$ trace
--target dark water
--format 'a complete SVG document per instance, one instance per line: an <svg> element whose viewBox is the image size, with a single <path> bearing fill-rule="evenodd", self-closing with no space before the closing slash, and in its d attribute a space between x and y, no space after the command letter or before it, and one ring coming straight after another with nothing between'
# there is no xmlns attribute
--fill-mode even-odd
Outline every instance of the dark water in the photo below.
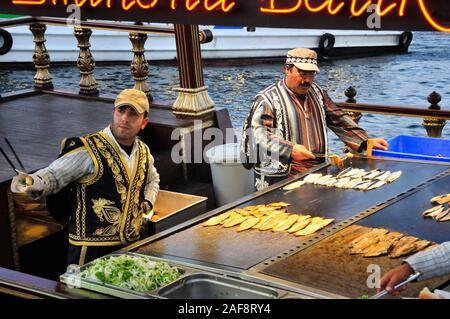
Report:
<svg viewBox="0 0 450 319"><path fill-rule="evenodd" d="M429 105L426 99L429 93L436 91L442 96L441 107L450 110L450 34L416 32L408 54L383 56L322 62L320 66L321 72L316 79L329 93L336 102L345 100L344 90L351 85L358 90L357 101L363 103L369 103L395 105L417 105L425 108ZM235 128L240 129L250 107L253 96L259 91L282 77L284 67L278 62L258 65L231 67L209 66L204 67L205 82L209 87L209 92L216 105L228 107ZM387 139L400 134L420 136L426 136L426 132L422 125L422 119L365 114L359 123L365 128L371 136L381 136ZM159 65L151 65L149 82L155 100L175 100L176 94L170 89L178 85L178 71L175 66ZM100 86L100 90L105 93L117 93L122 89L133 85L128 65L100 66L95 69L95 76ZM34 70L0 70L0 92L5 92L32 87L33 83ZM75 67L53 67L51 70L56 88L78 90L78 76L74 77L78 72ZM340 152L343 144L330 132L331 151ZM450 139L450 129L446 126L442 136Z"/></svg>

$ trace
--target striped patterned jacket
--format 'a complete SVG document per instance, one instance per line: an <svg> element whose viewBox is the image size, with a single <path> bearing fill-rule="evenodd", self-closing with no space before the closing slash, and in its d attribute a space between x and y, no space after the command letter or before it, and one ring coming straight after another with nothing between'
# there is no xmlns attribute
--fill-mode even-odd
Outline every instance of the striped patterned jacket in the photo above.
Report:
<svg viewBox="0 0 450 319"><path fill-rule="evenodd" d="M301 144L314 153L324 154L328 152L327 128L331 129L347 146L354 150L358 150L362 142L368 139L368 134L361 128L333 102L325 91L315 82L303 99L292 92L286 85L284 80L281 80L258 93L255 97L249 114L243 125L241 145L241 157L247 168L254 167L256 173L272 177L280 177L304 171L319 163L317 160L311 161L292 162L291 157L292 148L296 144Z"/></svg>
<svg viewBox="0 0 450 319"><path fill-rule="evenodd" d="M420 272L423 276L420 276L418 280L424 280L439 276L450 274L450 242L444 242L436 247L427 251L420 252L411 256L405 260L416 272Z"/></svg>

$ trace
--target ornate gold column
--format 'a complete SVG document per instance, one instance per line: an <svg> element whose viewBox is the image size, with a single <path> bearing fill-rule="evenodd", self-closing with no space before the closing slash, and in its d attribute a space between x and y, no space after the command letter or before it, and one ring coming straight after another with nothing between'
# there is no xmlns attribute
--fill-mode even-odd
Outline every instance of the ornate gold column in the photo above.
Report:
<svg viewBox="0 0 450 319"><path fill-rule="evenodd" d="M345 94L347 98L346 103L356 103L356 101L355 96L357 95L357 91L351 86L345 90L344 94ZM358 112L346 111L344 112L351 117L356 123L358 123L362 116L362 113Z"/></svg>
<svg viewBox="0 0 450 319"><path fill-rule="evenodd" d="M441 119L433 118L424 118L423 123L423 125L425 128L429 137L435 137L439 138L442 137L442 131L445 125L446 125L446 121ZM427 109L434 110L439 110L441 109L438 103L441 101L441 96L437 92L433 91L428 97L427 99L430 104L429 108Z"/></svg>
<svg viewBox="0 0 450 319"><path fill-rule="evenodd" d="M147 39L147 34L143 33L129 32L129 38L132 44L132 51L134 55L133 60L131 64L131 70L133 74L135 82L134 88L143 91L151 102L153 99L150 88L146 81L148 77L149 71L149 66L144 54L145 50L145 43Z"/></svg>
<svg viewBox="0 0 450 319"><path fill-rule="evenodd" d="M79 84L80 89L78 94L85 95L99 95L98 85L93 75L95 67L95 61L91 53L90 48L90 44L89 40L92 34L92 30L87 28L75 27L74 30L74 34L77 39L78 43L78 48L80 49L79 56L77 62L77 67L79 68L81 77Z"/></svg>
<svg viewBox="0 0 450 319"><path fill-rule="evenodd" d="M197 25L175 25L175 33L179 71L180 83L180 87L173 90L178 92L178 96L173 106L173 113L180 117L197 117L216 110L214 104L208 93L208 88L204 84L201 56L199 37L199 30Z"/></svg>
<svg viewBox="0 0 450 319"><path fill-rule="evenodd" d="M52 77L49 71L50 58L47 50L45 46L45 37L46 25L39 23L35 23L30 25L30 29L34 37L35 47L33 57L33 62L35 66L36 70L36 74L34 77L35 84L35 88L42 89L53 89Z"/></svg>

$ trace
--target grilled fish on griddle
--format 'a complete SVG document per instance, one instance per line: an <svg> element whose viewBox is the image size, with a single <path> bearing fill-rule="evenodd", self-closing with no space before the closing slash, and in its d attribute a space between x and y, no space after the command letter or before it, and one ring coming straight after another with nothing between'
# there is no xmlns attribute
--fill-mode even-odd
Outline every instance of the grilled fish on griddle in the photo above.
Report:
<svg viewBox="0 0 450 319"><path fill-rule="evenodd" d="M403 256L415 251L416 247L414 243L418 241L418 238L411 236L405 236L395 243L394 247L389 254L390 259L391 258L395 258Z"/></svg>
<svg viewBox="0 0 450 319"><path fill-rule="evenodd" d="M221 214L217 216L212 217L202 224L204 226L212 226L220 224L220 223L228 218L231 214L231 212L228 212Z"/></svg>
<svg viewBox="0 0 450 319"><path fill-rule="evenodd" d="M250 218L249 218L240 224L238 229L237 230L238 232L246 230L251 228L257 224L258 222L259 224L260 218L258 217L252 217Z"/></svg>
<svg viewBox="0 0 450 319"><path fill-rule="evenodd" d="M432 204L435 203L442 205L446 203L450 202L450 194L445 194L437 196L436 196L431 199L431 202Z"/></svg>

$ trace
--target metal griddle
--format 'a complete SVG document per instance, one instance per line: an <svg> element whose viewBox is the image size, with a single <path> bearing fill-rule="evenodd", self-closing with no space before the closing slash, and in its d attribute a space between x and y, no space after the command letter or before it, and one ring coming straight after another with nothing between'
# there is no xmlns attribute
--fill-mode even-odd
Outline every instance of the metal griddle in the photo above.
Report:
<svg viewBox="0 0 450 319"><path fill-rule="evenodd" d="M391 258L384 256L366 258L359 255L349 255L349 243L363 233L364 226L352 225L345 229L297 253L286 258L281 258L260 271L266 280L270 278L274 282L281 280L291 285L323 292L323 295L333 294L351 298L356 298L362 295L375 295L376 289L368 286L367 282L373 283L369 276L374 274L375 267L379 267L380 275L401 264L404 258ZM421 289L426 286L432 289L449 280L450 276L446 276L412 284L411 283L406 291L402 292L402 296L409 297L417 297Z"/></svg>
<svg viewBox="0 0 450 319"><path fill-rule="evenodd" d="M405 257L392 259L385 256L370 258L365 258L359 255L349 255L348 250L348 244L356 233L351 234L354 229L380 227L439 243L450 240L450 222L438 222L432 219L426 219L422 218L422 212L431 207L430 199L435 196L450 191L450 173L438 179L424 185L419 190L410 193L400 200L356 222L354 226L350 226L328 238L285 258L281 256L266 266L256 270L261 274L297 284L353 298L365 294L374 294L375 290L367 287L366 281L369 274L367 270L370 265L378 265L385 272L400 264ZM402 296L417 297L420 290L425 286L436 287L449 280L450 276L446 276L412 285Z"/></svg>
<svg viewBox="0 0 450 319"><path fill-rule="evenodd" d="M445 193L450 193L450 174L426 186L418 191L413 193L406 198L387 207L376 213L361 220L358 225L370 227L384 227L438 243L450 240L450 221L444 222L437 222L436 220L429 218L426 219L422 217L422 212L431 207L430 200L433 197Z"/></svg>
<svg viewBox="0 0 450 319"><path fill-rule="evenodd" d="M313 241L319 237L315 235L299 238L285 232L261 232L257 230L251 230L238 233L236 227L225 229L220 226L204 227L198 223L179 232L158 240L143 243L132 250L140 253L173 258L203 265L235 270L246 270L264 261L284 252L293 252L301 248L308 242ZM393 171L400 170L404 173L398 180L379 189L367 192L330 188L314 185L305 185L298 189L286 192L278 187L259 197L238 205L243 206L282 201L292 203L287 212L294 212L316 216L332 217L336 219L336 224L356 215L360 212L384 203L388 200L404 194L447 170L448 166L430 163L372 159L355 159L345 164L369 170L376 168ZM336 174L338 170L334 167L327 167L322 169L322 173L331 173ZM330 230L324 230L322 236L332 235ZM326 229L331 229L335 226L331 225Z"/></svg>

